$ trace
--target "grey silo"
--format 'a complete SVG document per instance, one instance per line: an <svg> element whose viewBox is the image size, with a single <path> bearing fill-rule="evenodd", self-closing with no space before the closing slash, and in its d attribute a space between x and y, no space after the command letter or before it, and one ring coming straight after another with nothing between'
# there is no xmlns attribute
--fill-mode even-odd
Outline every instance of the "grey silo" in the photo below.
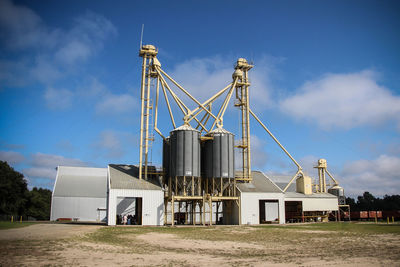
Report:
<svg viewBox="0 0 400 267"><path fill-rule="evenodd" d="M168 178L170 175L170 137L166 137L168 138L163 139L163 156L162 163L164 174L164 179ZM165 179L164 181L166 181Z"/></svg>
<svg viewBox="0 0 400 267"><path fill-rule="evenodd" d="M170 136L170 177L181 176L187 176L200 177L200 165L201 161L200 156L200 132L188 125L183 125L171 131Z"/></svg>
<svg viewBox="0 0 400 267"><path fill-rule="evenodd" d="M222 128L218 128L206 135L214 138L211 140L207 140L204 144L202 152L203 157L203 161L202 168L204 176L208 178L235 178L234 167L234 135Z"/></svg>
<svg viewBox="0 0 400 267"><path fill-rule="evenodd" d="M328 193L329 193L338 197L339 205L341 205L345 204L345 196L344 189L341 187L337 185L333 186L333 187L328 189Z"/></svg>

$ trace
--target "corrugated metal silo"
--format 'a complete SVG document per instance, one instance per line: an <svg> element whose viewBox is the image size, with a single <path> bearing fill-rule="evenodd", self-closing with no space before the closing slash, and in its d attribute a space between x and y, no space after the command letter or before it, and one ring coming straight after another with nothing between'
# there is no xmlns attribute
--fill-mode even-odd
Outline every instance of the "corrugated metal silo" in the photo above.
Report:
<svg viewBox="0 0 400 267"><path fill-rule="evenodd" d="M200 177L200 132L188 125L183 125L171 131L170 136L170 176L173 177L181 176Z"/></svg>
<svg viewBox="0 0 400 267"><path fill-rule="evenodd" d="M168 136L167 138L163 140L163 154L162 163L164 174L164 179L168 178L170 174L169 169L170 171L170 139Z"/></svg>
<svg viewBox="0 0 400 267"><path fill-rule="evenodd" d="M341 187L337 185L330 188L328 189L328 193L329 193L338 197L339 206L340 205L344 205L345 203L345 198L344 189Z"/></svg>
<svg viewBox="0 0 400 267"><path fill-rule="evenodd" d="M234 167L234 135L222 128L218 128L206 135L214 138L211 140L207 140L204 144L202 152L203 160L202 168L204 176L208 178L235 178Z"/></svg>

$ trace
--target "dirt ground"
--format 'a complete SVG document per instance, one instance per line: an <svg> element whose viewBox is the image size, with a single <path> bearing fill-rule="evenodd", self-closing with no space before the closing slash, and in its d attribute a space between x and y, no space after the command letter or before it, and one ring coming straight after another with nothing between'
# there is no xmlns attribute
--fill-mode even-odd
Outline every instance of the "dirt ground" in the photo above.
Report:
<svg viewBox="0 0 400 267"><path fill-rule="evenodd" d="M63 266L67 265L86 266L271 266L400 266L400 234L348 234L306 229L291 229L267 227L260 228L247 226L227 227L172 228L158 227L112 227L89 225L52 224L35 224L27 227L0 231L0 266Z"/></svg>
<svg viewBox="0 0 400 267"><path fill-rule="evenodd" d="M26 240L59 239L66 238L70 237L74 235L80 235L89 233L95 231L102 226L96 225L84 225L62 224L35 224L28 227L21 228L17 228L6 230L0 231L0 240Z"/></svg>

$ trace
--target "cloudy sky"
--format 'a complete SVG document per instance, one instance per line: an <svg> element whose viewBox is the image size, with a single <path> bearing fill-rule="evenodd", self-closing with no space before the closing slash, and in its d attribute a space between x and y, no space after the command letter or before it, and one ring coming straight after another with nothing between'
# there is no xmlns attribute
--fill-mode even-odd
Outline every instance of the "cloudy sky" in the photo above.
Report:
<svg viewBox="0 0 400 267"><path fill-rule="evenodd" d="M316 177L314 166L318 158L326 158L330 170L349 195L354 196L366 191L378 196L400 193L400 3L395 1L149 1L20 1L0 0L0 160L4 160L24 174L30 186L53 188L57 165L106 167L110 163L138 164L138 148L141 62L138 55L141 27L145 25L144 42L158 46L162 68L200 100L204 100L231 82L234 62L240 57L245 57L256 65L250 72L251 86L251 107L311 176ZM272 174L293 174L296 168L253 119L251 123L253 168ZM224 128L238 135L239 131L238 112L231 103L224 120ZM164 106L161 110L160 127L166 136L172 128ZM160 164L161 141L157 137L152 150L152 162Z"/></svg>

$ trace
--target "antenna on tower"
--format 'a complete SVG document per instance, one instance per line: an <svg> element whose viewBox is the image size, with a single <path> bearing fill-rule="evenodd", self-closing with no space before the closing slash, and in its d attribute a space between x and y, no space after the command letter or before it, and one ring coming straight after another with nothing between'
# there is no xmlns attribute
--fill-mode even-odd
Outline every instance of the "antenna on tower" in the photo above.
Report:
<svg viewBox="0 0 400 267"><path fill-rule="evenodd" d="M140 45L139 49L143 48L142 47L143 34L144 30L144 24L142 24L141 36L140 41Z"/></svg>

